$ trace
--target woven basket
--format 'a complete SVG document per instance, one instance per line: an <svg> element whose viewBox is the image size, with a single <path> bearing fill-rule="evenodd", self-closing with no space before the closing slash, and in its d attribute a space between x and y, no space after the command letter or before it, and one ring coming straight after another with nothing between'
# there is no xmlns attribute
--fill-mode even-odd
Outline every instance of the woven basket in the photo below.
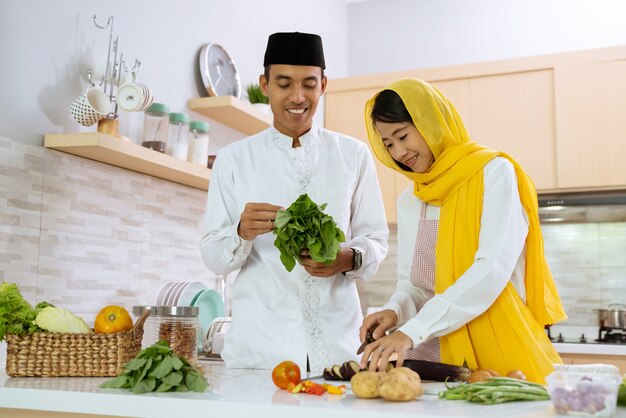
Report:
<svg viewBox="0 0 626 418"><path fill-rule="evenodd" d="M42 332L21 336L10 334L5 335L7 346L6 373L10 376L39 376L54 377L69 376L94 377L117 376L122 370L122 366L137 355L141 348L144 322L151 313L148 308L136 322L130 331L107 334L58 333Z"/></svg>

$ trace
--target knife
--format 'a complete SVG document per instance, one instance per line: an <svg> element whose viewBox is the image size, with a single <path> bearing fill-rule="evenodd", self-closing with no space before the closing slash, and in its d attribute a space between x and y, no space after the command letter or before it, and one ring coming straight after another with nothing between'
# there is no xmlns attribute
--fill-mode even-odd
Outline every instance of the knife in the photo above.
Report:
<svg viewBox="0 0 626 418"><path fill-rule="evenodd" d="M373 331L376 327L376 325L374 325L366 332L366 337L364 341L360 346L358 349L356 354L358 355L363 353L366 346L371 343L375 341L372 335Z"/></svg>

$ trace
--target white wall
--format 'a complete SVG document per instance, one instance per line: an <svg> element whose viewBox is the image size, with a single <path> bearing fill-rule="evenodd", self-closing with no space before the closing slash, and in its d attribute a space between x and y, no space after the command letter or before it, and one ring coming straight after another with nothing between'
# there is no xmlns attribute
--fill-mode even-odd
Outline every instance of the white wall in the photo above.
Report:
<svg viewBox="0 0 626 418"><path fill-rule="evenodd" d="M323 37L330 79L356 75L483 61L626 44L626 2L622 0L377 0L356 3L343 0L298 1L294 0L185 0L173 3L147 0L110 0L105 2L90 0L0 0L0 134L24 143L41 144L44 133L88 131L96 128L82 128L68 116L69 105L86 87L86 69L105 59L109 31L95 29L91 16L96 13L102 23L110 15L115 15L115 35L119 37L120 48L128 57L141 59L140 80L145 82L155 91L155 100L169 104L172 111L186 111L186 100L200 95L196 78L197 54L203 44L213 41L223 44L233 57L240 71L243 85L256 81L260 72L267 36L276 31L301 31L318 33ZM143 114L120 112L121 133L132 138L139 137ZM212 122L212 148L243 136L239 132ZM322 106L314 123L321 124Z"/></svg>
<svg viewBox="0 0 626 418"><path fill-rule="evenodd" d="M377 0L349 4L349 75L359 75L496 60L626 44L626 2L622 0Z"/></svg>
<svg viewBox="0 0 626 418"><path fill-rule="evenodd" d="M0 0L0 134L24 143L42 144L44 133L94 131L95 127L83 128L69 117L69 104L87 87L86 70L106 58L109 30L99 30L93 24L92 15L96 14L102 24L110 14L114 16L114 35L119 37L119 49L131 60L137 56L143 63L138 77L155 91L155 101L167 103L173 111L186 111L186 100L200 96L196 80L197 54L202 45L211 41L221 43L232 56L239 69L243 86L258 80L268 35L278 31L318 32L324 40L328 76L334 78L347 76L347 5L344 0L293 1L289 0L185 0L174 2L147 0L109 0L105 1L83 0ZM121 111L120 116L120 133L134 139L140 135L143 113L129 113ZM212 122L212 145L243 137L239 132ZM190 114L194 118L200 119L200 115Z"/></svg>

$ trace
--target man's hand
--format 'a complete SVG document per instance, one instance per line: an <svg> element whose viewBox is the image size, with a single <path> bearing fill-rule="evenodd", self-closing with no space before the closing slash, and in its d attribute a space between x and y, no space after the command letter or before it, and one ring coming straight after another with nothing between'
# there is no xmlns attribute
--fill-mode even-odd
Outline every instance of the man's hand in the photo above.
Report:
<svg viewBox="0 0 626 418"><path fill-rule="evenodd" d="M273 231L274 227L274 221L278 210L282 209L282 207L266 203L247 203L241 215L238 227L238 235L245 240L252 241L259 235Z"/></svg>
<svg viewBox="0 0 626 418"><path fill-rule="evenodd" d="M322 277L331 277L343 272L351 270L353 263L353 252L351 248L347 247L340 248L340 250L334 263L330 265L326 265L322 263L319 263L310 258L308 249L302 250L300 260L303 267L311 276Z"/></svg>

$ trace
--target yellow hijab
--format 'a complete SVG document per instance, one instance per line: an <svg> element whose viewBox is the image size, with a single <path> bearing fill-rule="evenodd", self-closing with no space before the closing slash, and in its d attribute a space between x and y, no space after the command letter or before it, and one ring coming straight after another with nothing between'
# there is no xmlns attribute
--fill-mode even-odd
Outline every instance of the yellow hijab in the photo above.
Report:
<svg viewBox="0 0 626 418"><path fill-rule="evenodd" d="M526 304L522 301L510 282L488 310L456 331L440 338L442 362L461 365L466 360L471 368L492 369L504 374L513 369L522 370L529 379L540 382L553 370L553 364L562 361L545 334L543 326L567 319L544 255L543 242L539 221L536 191L532 181L515 160L503 153L489 149L471 141L460 117L452 103L436 89L425 82L415 79L401 79L387 86L384 90L393 90L400 96L411 116L414 124L427 142L435 159L428 171L421 173L405 171L394 161L384 145L371 117L372 108L378 93L366 103L365 117L369 140L376 157L386 166L403 174L413 181L415 195L424 202L441 207L436 251L435 292L441 294L458 279L473 264L478 245L484 188L483 181L483 167L495 157L504 157L514 165L517 177L520 198L529 220L529 229L526 241Z"/></svg>

